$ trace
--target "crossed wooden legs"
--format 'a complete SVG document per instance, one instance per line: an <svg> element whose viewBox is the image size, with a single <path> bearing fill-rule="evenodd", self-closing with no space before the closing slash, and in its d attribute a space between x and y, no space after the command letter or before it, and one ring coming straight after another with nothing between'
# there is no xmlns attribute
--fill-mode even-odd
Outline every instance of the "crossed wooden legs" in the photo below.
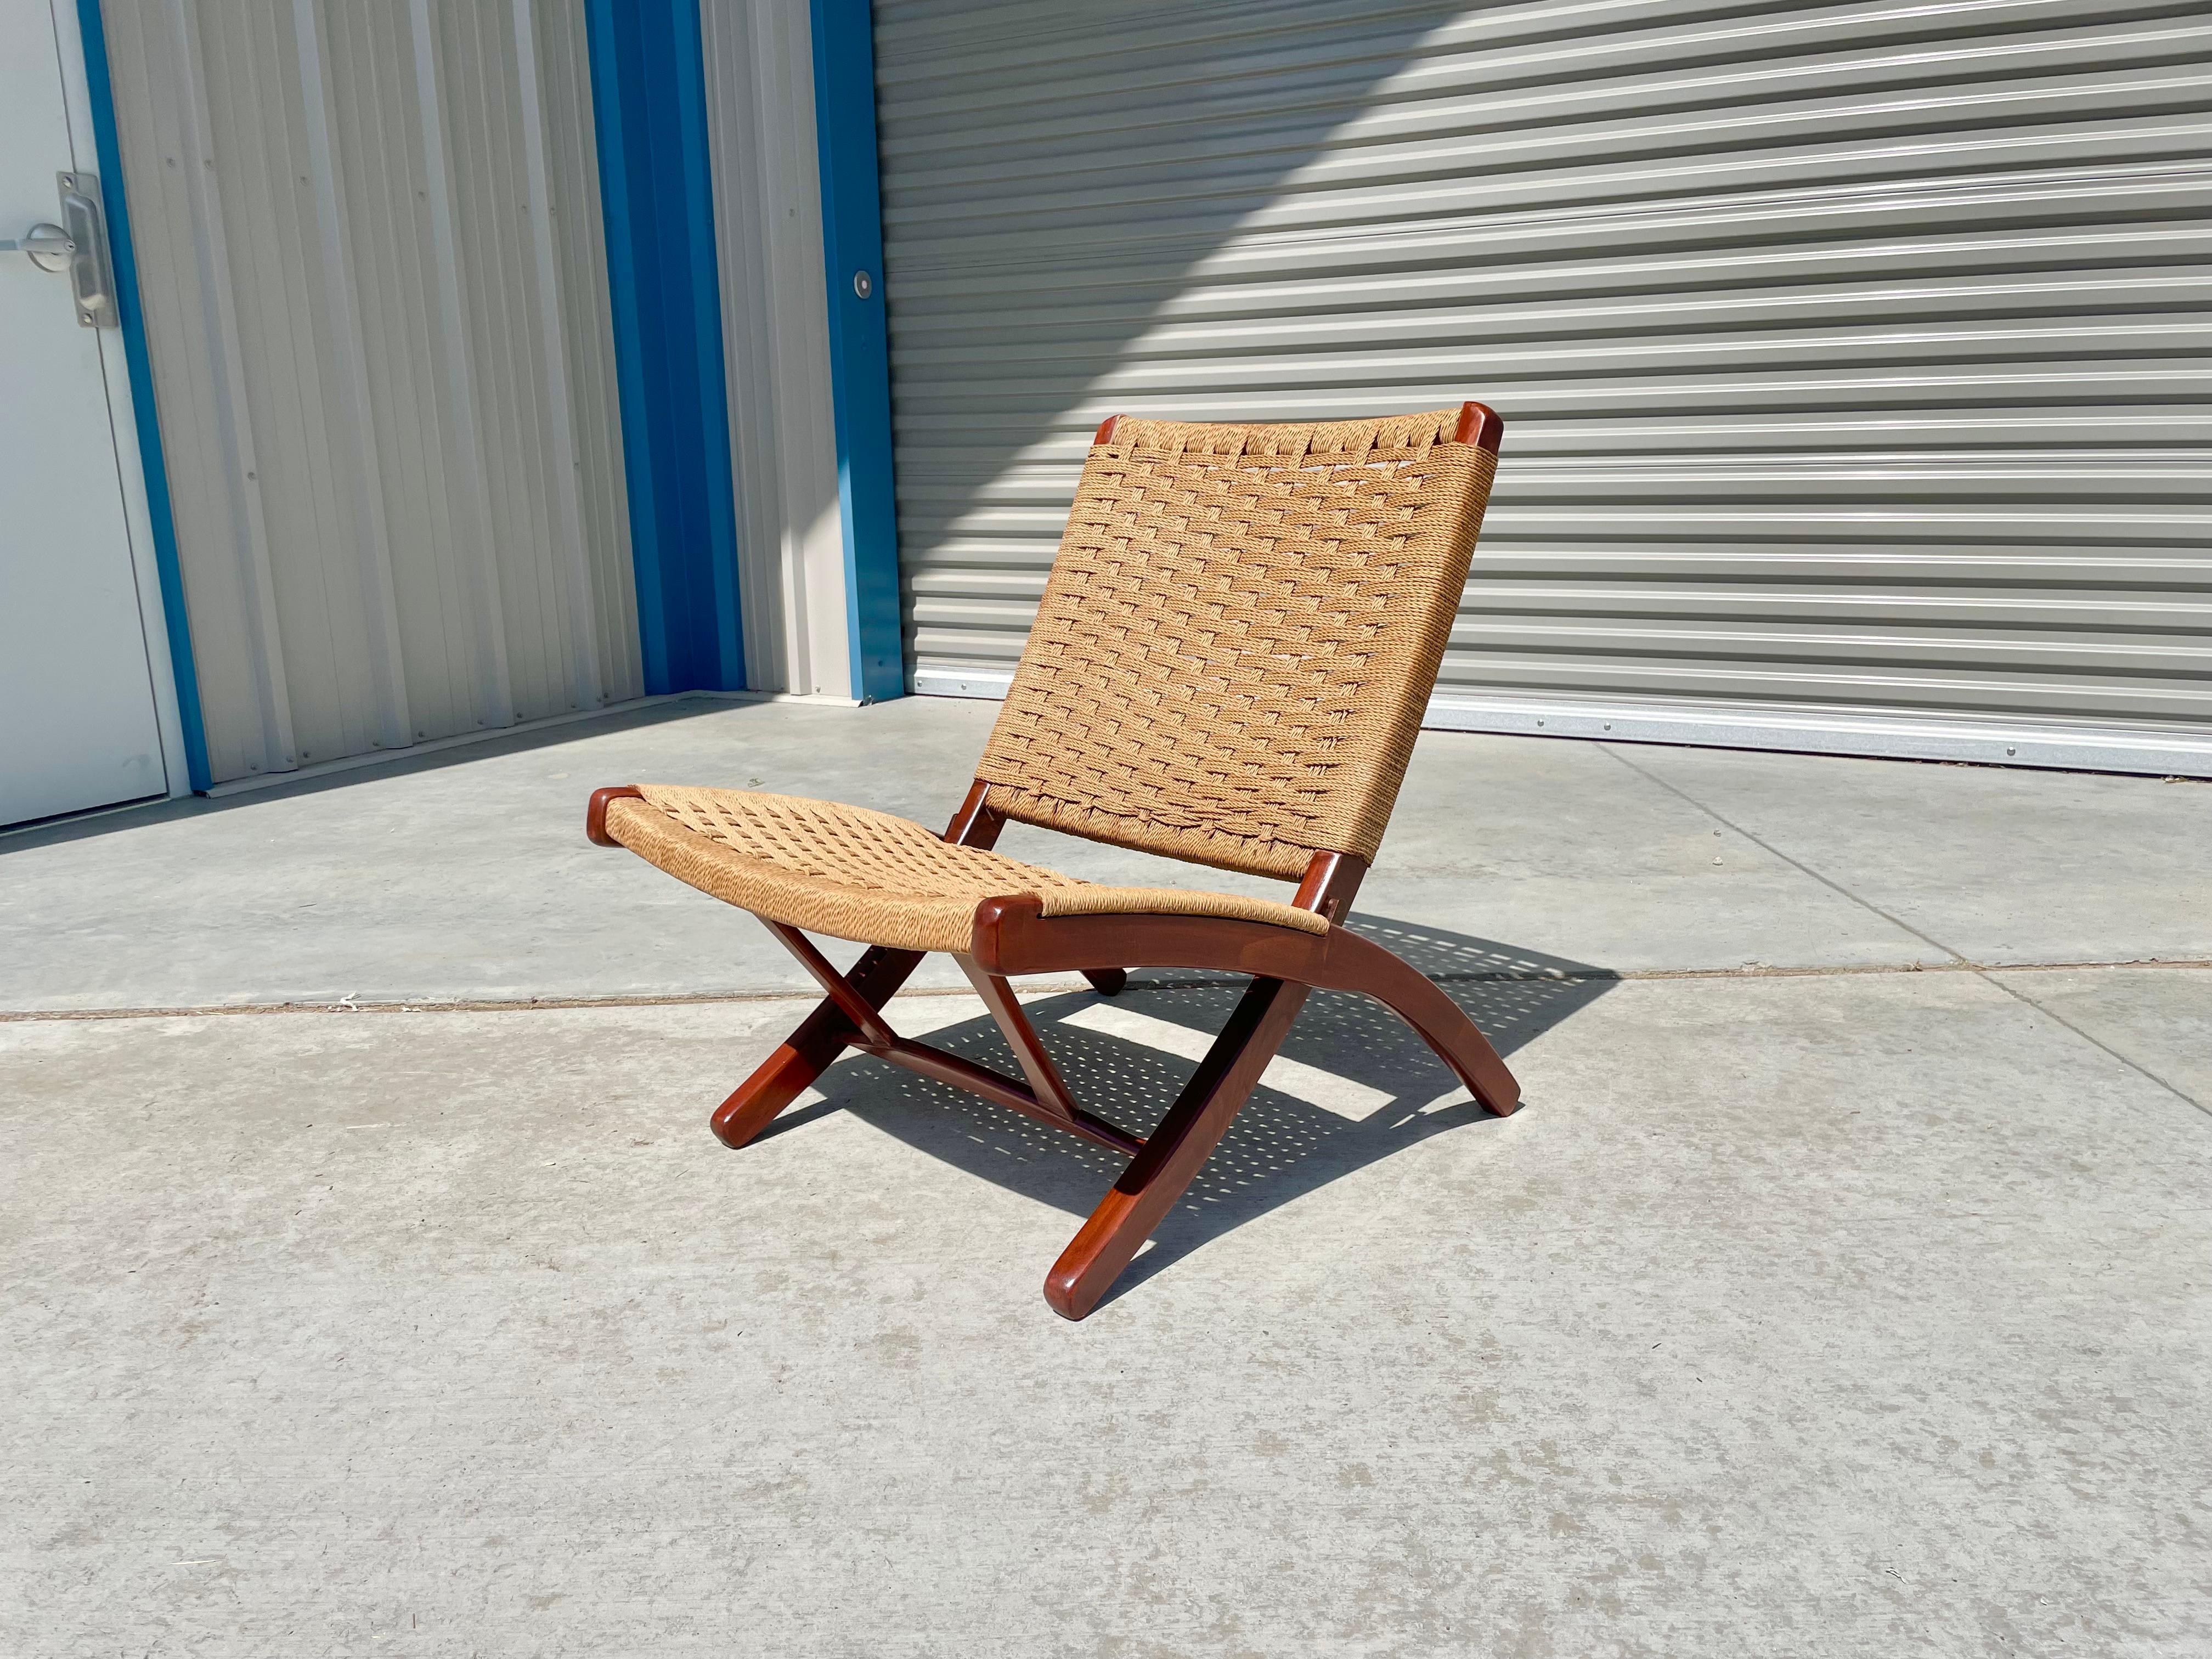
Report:
<svg viewBox="0 0 2212 1659"><path fill-rule="evenodd" d="M1151 1136L1139 1140L1078 1107L1005 978L985 972L969 956L957 957L1012 1047L1030 1083L1027 1091L1003 1073L896 1036L878 1013L919 962L919 953L871 948L848 975L840 975L799 931L772 922L769 927L830 992L829 997L713 1115L714 1133L732 1149L747 1144L849 1046L958 1085L1133 1157L1120 1178L1055 1264L1045 1284L1047 1303L1071 1321L1087 1316L1189 1185L1271 1061L1307 996L1307 988L1274 979L1255 979L1178 1098Z"/></svg>
<svg viewBox="0 0 2212 1659"><path fill-rule="evenodd" d="M920 960L917 952L869 949L849 974L840 975L796 928L767 923L823 987L829 997L714 1115L714 1131L727 1146L740 1146L755 1135L849 1046L985 1097L1131 1157L1122 1174L1052 1268L1044 1287L1047 1302L1066 1318L1079 1321L1093 1309L1195 1177L1279 1049L1309 994L1309 984L1273 975L1255 977L1182 1093L1151 1135L1141 1140L1077 1105L1004 976L971 954L956 957L1007 1039L1028 1082L896 1035L879 1012ZM1384 980L1385 996L1425 1036L1491 1109L1503 1115L1517 1104L1517 1087L1479 1031L1431 983L1391 957L1407 981ZM979 927L979 941L1002 953L1034 942ZM1305 971L1325 981L1347 973L1311 950ZM1372 963L1361 957L1359 980L1379 978Z"/></svg>
<svg viewBox="0 0 2212 1659"><path fill-rule="evenodd" d="M971 951L955 956L1012 1047L1026 1081L897 1035L880 1013L919 963L921 952L875 945L841 975L798 928L762 919L823 987L827 998L713 1115L714 1133L732 1149L751 1140L849 1046L951 1085L1130 1157L1127 1166L1047 1276L1045 1299L1061 1316L1079 1321L1092 1310L1194 1178L1275 1054L1312 988L1362 991L1383 1001L1408 1020L1487 1109L1503 1116L1516 1108L1519 1087L1485 1037L1431 981L1389 952L1337 925L1320 934L1260 923L1180 915L1045 916L1034 895L985 900L976 912ZM1010 988L1011 975L1079 971L1103 995L1118 994L1127 980L1119 963L1222 969L1253 975L1249 988L1190 1079L1152 1135L1141 1139L1078 1106ZM1365 866L1347 854L1316 854L1294 902L1334 923L1346 913ZM977 783L947 830L946 841L988 848L1003 822L986 804L986 786ZM592 804L594 831L604 811L604 790Z"/></svg>
<svg viewBox="0 0 2212 1659"><path fill-rule="evenodd" d="M835 1000L825 1000L714 1112L710 1123L716 1136L732 1149L744 1146L819 1077L859 1034L859 1029ZM854 997L872 1009L879 1009L903 984L921 960L922 953L877 947L866 951L844 981Z"/></svg>

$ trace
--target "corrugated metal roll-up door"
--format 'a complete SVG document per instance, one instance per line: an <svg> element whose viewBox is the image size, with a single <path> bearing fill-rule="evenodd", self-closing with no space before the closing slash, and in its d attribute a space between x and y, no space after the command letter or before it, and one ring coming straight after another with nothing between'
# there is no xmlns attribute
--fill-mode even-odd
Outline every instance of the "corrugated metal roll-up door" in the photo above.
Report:
<svg viewBox="0 0 2212 1659"><path fill-rule="evenodd" d="M211 773L218 784L590 710L641 694L638 635L581 1L106 0L118 131Z"/></svg>
<svg viewBox="0 0 2212 1659"><path fill-rule="evenodd" d="M1497 6L1146 3L1113 9L878 0L877 48L898 489L912 676L918 690L993 695L1018 653L1092 428L1116 410L1194 419L1346 417L1484 398L1510 422L1497 492L1431 720L1437 725L2212 773L2212 18L2199 0L1879 0L1818 6L1627 0Z"/></svg>

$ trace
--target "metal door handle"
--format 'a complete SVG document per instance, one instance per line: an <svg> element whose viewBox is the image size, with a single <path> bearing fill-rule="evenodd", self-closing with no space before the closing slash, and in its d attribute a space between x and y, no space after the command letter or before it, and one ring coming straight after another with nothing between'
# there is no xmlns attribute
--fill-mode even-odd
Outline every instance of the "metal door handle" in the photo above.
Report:
<svg viewBox="0 0 2212 1659"><path fill-rule="evenodd" d="M22 238L0 241L0 252L22 252L40 270L69 275L76 318L82 326L117 327L118 320L98 182L89 175L64 172L57 175L63 224L44 222L33 226Z"/></svg>
<svg viewBox="0 0 2212 1659"><path fill-rule="evenodd" d="M76 251L76 242L61 226L45 222L33 226L21 239L0 240L0 252L22 252L41 270L59 274L67 269L69 256Z"/></svg>

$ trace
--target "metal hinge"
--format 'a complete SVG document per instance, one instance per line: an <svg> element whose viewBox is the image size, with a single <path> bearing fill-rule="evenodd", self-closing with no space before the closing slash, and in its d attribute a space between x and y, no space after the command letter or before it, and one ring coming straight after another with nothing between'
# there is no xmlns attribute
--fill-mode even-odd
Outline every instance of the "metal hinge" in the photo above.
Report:
<svg viewBox="0 0 2212 1659"><path fill-rule="evenodd" d="M22 238L0 241L0 252L21 252L41 270L69 276L74 307L80 325L96 328L118 326L118 320L99 184L91 175L65 172L57 174L62 224L46 222L33 226Z"/></svg>

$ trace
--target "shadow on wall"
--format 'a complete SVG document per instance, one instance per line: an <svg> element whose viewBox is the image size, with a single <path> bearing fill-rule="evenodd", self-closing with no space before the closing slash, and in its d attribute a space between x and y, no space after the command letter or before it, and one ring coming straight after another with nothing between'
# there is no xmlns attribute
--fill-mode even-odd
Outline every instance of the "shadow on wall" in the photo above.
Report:
<svg viewBox="0 0 2212 1659"><path fill-rule="evenodd" d="M1115 12L1110 56L1099 54L1100 15L1092 6L939 7L878 3L877 46L894 412L900 430L900 541L909 560L984 569L1048 559L1091 427L1115 409L1230 419L1253 410L1169 383L1152 393L1115 387L1109 410L1098 384L1142 357L1141 342L1159 324L1205 318L1206 287L1251 278L1205 266L1209 258L1294 201L1301 234L1327 228L1355 193L1298 178L1346 125L1371 112L1379 86L1417 63L1422 42L1468 10L1455 3L1349 9L1297 0L1267 9L1148 3ZM1310 418L1347 412L1341 394L1307 383L1259 404L1273 417ZM951 631L1025 626L1026 616L990 618L954 599L931 625ZM1184 380L1203 342L1180 344ZM981 654L1012 657L1010 641Z"/></svg>
<svg viewBox="0 0 2212 1659"><path fill-rule="evenodd" d="M1116 1295L1223 1234L1435 1133L1498 1126L1414 1031L1380 1002L1352 994L1313 993L1273 1065L1197 1178L1117 1287ZM1059 1131L876 1060L849 1057L822 1079L823 1103L781 1120L770 1134L841 1109L933 1156L1075 1217L1088 1215L1121 1172L1124 1159ZM1086 1108L1133 1133L1146 1133L1174 1099L1243 990L1239 976L1140 976L1117 999L1070 993L1024 1005L1077 1097ZM1609 971L1484 939L1362 915L1351 924L1437 979L1505 1056L1573 1015L1618 982ZM894 1002L892 1023L904 1033L1010 1073L1017 1068L994 1023L981 1016L930 1029L931 998Z"/></svg>

